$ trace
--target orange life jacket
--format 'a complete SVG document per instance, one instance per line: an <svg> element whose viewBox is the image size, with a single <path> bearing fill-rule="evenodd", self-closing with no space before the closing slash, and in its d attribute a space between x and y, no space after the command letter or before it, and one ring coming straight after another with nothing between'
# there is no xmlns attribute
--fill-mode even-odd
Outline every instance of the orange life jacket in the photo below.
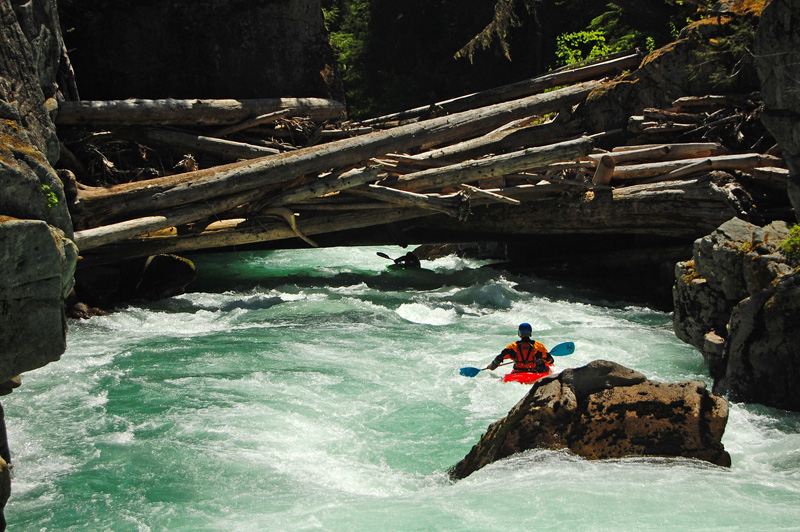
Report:
<svg viewBox="0 0 800 532"><path fill-rule="evenodd" d="M547 364L553 364L553 359L543 344L537 341L532 341L528 342L520 340L507 346L504 351L509 353L503 358L512 358L515 362L513 369L514 372L530 372L535 370L537 360L542 360Z"/></svg>

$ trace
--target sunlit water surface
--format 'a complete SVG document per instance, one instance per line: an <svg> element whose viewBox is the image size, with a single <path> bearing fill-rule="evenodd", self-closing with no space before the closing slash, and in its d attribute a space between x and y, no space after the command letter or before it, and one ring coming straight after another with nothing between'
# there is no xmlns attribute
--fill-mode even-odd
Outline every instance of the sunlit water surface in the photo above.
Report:
<svg viewBox="0 0 800 532"><path fill-rule="evenodd" d="M520 321L532 322L536 337L550 347L565 340L575 341L576 353L556 359L558 370L600 359L613 360L660 381L709 380L699 352L674 337L669 314L610 300L582 289L511 274L481 262L450 257L423 263L430 271L389 273L378 251L397 257L399 248L351 248L195 256L201 275L189 293L163 301L128 305L107 316L69 323L68 348L61 361L23 376L23 386L3 399L14 464L13 493L6 510L10 531L264 531L717 530L800 530L800 416L755 405L733 404L723 442L733 459L730 470L688 460L643 460L587 461L562 452L529 452L486 467L460 482L449 482L445 471L466 455L490 423L505 415L529 388L484 372L471 379L458 374L461 366L484 366L511 340Z"/></svg>

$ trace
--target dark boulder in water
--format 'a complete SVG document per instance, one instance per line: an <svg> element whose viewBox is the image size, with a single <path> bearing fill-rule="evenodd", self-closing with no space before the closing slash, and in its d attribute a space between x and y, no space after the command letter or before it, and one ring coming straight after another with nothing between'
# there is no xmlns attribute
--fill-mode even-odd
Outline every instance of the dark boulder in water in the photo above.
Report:
<svg viewBox="0 0 800 532"><path fill-rule="evenodd" d="M731 461L721 442L728 415L728 406L725 400L710 393L702 381L662 383L649 380L642 374L613 362L598 360L580 368L565 370L559 374L539 380L524 398L503 418L492 424L466 457L451 469L450 474L453 479L462 479L484 466L513 454L532 449L567 449L579 456L591 459L610 459L628 457L682 457L703 460L721 466L730 466Z"/></svg>

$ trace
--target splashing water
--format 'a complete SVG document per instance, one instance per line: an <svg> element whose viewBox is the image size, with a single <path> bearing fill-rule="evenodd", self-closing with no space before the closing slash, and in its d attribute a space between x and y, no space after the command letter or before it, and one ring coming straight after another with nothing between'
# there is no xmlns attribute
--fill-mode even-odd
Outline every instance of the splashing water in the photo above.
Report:
<svg viewBox="0 0 800 532"><path fill-rule="evenodd" d="M297 530L355 531L458 530L797 530L800 514L800 415L757 406L733 404L723 442L734 460L730 470L691 460L584 460L564 452L530 451L491 465L458 482L449 482L445 471L465 456L490 423L503 416L530 389L486 371L471 379L458 375L460 366L484 366L514 338L518 322L530 321L536 337L549 347L573 340L577 352L556 360L557 371L599 359L612 360L661 381L709 380L698 351L674 338L669 314L622 303L609 303L597 294L529 277L508 274L482 262L450 257L422 264L432 271L390 272L375 252L398 253L390 248L351 248L194 256L201 275L190 293L155 303L131 304L107 316L69 324L68 348L61 361L23 376L23 386L3 399L14 465L13 492L5 512L11 531Z"/></svg>

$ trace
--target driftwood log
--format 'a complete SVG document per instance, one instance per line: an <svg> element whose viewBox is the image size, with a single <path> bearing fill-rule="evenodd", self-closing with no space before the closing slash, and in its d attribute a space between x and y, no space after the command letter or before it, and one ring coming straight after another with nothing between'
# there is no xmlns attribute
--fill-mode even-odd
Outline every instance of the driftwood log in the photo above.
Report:
<svg viewBox="0 0 800 532"><path fill-rule="evenodd" d="M343 104L335 100L316 98L274 98L250 100L169 99L151 100L137 99L102 101L67 101L60 103L56 121L56 125L116 125L129 125L218 126L235 124L262 115L290 108L298 116L308 116L323 120L340 117L344 111Z"/></svg>
<svg viewBox="0 0 800 532"><path fill-rule="evenodd" d="M541 92L556 87L599 78L628 69L634 69L639 66L643 57L640 53L629 53L619 57L578 68L560 71L489 90L459 97L425 106L362 121L362 125L378 126L382 124L387 124L395 125L399 121L417 118L432 111L437 114L454 113L516 99Z"/></svg>

